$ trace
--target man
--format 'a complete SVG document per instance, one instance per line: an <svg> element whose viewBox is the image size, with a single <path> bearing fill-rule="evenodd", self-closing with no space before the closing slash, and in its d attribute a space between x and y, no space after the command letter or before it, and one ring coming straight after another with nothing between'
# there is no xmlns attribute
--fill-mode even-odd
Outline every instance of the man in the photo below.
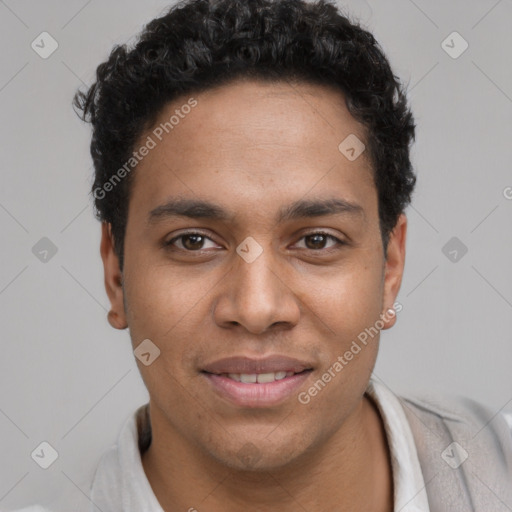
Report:
<svg viewBox="0 0 512 512"><path fill-rule="evenodd" d="M151 401L126 422L117 445L103 457L88 491L92 510L113 511L374 511L512 511L512 438L505 419L470 401L432 402L399 399L371 376L377 356L380 330L392 328L402 305L397 300L404 268L407 219L404 214L416 182L408 154L415 126L400 85L373 36L341 15L332 3L289 0L189 0L148 24L134 48L117 47L98 69L96 84L76 97L76 105L94 128L91 149L95 167L94 200L102 228L101 252L112 327L130 330L133 349Z"/></svg>

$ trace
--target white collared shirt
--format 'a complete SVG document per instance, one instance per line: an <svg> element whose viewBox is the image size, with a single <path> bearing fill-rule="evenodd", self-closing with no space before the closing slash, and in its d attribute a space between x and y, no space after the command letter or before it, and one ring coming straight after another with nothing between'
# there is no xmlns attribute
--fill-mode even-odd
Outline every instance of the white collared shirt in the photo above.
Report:
<svg viewBox="0 0 512 512"><path fill-rule="evenodd" d="M376 403L385 427L389 449L391 457L394 487L394 512L430 512L425 488L425 484L418 457L415 443L411 429L399 400L387 387L376 380L371 379L366 393L371 396Z"/></svg>
<svg viewBox="0 0 512 512"><path fill-rule="evenodd" d="M137 411L125 423L119 435L117 444L103 455L97 468L92 482L88 487L90 491L87 500L82 496L71 503L52 508L50 512L95 512L99 509L104 512L164 512L158 501L144 472L138 445ZM371 378L366 392L375 402L380 412L384 425L391 456L394 490L394 512L430 512L422 473L412 432L399 399L384 385ZM18 512L46 512L45 508L29 507ZM509 424L512 429L512 418L505 416ZM85 490L88 486L80 486Z"/></svg>
<svg viewBox="0 0 512 512"><path fill-rule="evenodd" d="M154 494L144 472L138 447L137 427L134 414L125 424L119 437L118 448L114 448L103 457L95 476L91 499L104 512L118 511L121 505L123 511L164 512ZM383 419L391 454L394 486L394 512L430 512L425 491L425 486L412 433L400 403L396 398L383 384L371 379L367 391L376 403Z"/></svg>

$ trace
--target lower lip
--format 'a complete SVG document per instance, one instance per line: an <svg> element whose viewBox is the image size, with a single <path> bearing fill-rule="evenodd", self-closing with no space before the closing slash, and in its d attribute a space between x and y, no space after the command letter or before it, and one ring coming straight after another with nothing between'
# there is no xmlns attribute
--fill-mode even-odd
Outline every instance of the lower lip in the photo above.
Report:
<svg viewBox="0 0 512 512"><path fill-rule="evenodd" d="M242 383L221 375L206 373L206 372L201 373L208 379L216 392L236 405L242 407L266 407L278 405L299 389L304 382L310 375L312 371L305 371L283 379L268 383Z"/></svg>

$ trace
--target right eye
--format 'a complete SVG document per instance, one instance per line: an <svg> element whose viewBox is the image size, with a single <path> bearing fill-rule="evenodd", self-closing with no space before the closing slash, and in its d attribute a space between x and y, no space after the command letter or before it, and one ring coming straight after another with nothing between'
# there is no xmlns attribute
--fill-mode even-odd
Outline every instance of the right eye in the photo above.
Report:
<svg viewBox="0 0 512 512"><path fill-rule="evenodd" d="M165 243L165 247L184 251L193 252L204 250L205 241L209 241L215 244L211 239L202 233L198 232L187 232L173 238Z"/></svg>

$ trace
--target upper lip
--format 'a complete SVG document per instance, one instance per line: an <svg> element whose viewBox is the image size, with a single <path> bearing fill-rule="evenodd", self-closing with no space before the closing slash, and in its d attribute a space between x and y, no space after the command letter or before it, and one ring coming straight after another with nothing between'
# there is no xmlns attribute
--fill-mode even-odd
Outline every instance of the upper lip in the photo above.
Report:
<svg viewBox="0 0 512 512"><path fill-rule="evenodd" d="M215 361L203 367L204 372L219 374L227 373L238 374L250 374L273 373L281 371L299 373L305 370L312 369L312 365L307 362L281 355L274 355L260 359L256 359L244 356L233 356Z"/></svg>

